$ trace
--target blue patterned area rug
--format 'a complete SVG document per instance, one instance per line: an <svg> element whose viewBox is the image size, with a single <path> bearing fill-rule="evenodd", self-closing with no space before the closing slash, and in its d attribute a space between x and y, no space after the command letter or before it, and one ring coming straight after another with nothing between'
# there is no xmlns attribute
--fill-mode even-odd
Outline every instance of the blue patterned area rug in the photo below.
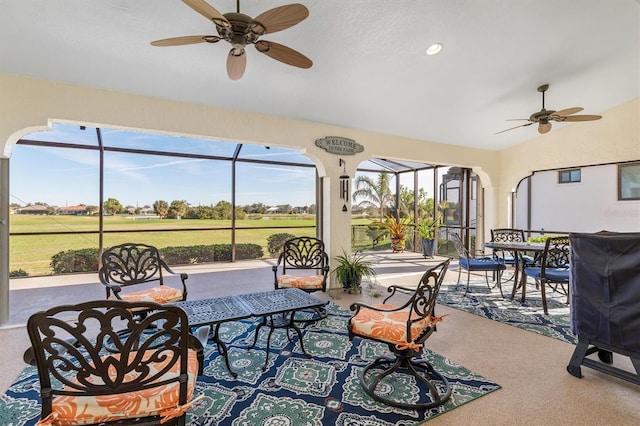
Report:
<svg viewBox="0 0 640 426"><path fill-rule="evenodd" d="M463 273L461 281L456 290L456 283L443 283L438 296L438 302L449 307L465 311L473 314L570 343L577 344L577 338L571 331L569 304L565 304L567 296L548 290L546 295L549 315L544 315L540 290L530 282L527 287L525 303L521 302L521 294L519 290L514 299L510 300L512 282L503 283L504 299L501 295L498 288L488 288L484 279L472 279L469 286L469 292L463 297L466 278ZM490 286L494 284L489 280Z"/></svg>
<svg viewBox="0 0 640 426"><path fill-rule="evenodd" d="M350 343L347 334L347 320L351 312L329 302L328 307L330 315L320 322L304 324L303 339L305 349L313 358L304 357L297 338L288 339L285 330L275 330L272 336L271 349L266 372L261 371L265 361L266 329L261 331L257 347L248 352L247 347L252 343L257 320L231 322L220 328L223 341L229 342L229 353L232 369L238 373L238 379L233 379L213 344L209 344L205 350L205 362L204 375L199 377L195 395L205 395L189 413L187 421L188 425L217 425L248 426L287 425L291 426L358 425L382 426L387 425L413 426L435 417L500 388L500 386L435 353L425 350L424 355L438 371L444 374L453 386L452 398L444 405L430 410L414 411L391 407L374 401L362 391L359 381L359 373L373 358L388 351L386 346L357 339ZM0 425L35 425L40 413L37 373L34 367L27 367L0 400ZM410 401L413 393L417 391L415 380L404 380L401 374L388 387L389 393Z"/></svg>

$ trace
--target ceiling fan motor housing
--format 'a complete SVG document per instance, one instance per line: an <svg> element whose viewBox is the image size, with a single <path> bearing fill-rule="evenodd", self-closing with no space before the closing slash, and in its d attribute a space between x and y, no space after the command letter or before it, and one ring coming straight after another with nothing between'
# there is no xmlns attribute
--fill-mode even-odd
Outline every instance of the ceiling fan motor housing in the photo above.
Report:
<svg viewBox="0 0 640 426"><path fill-rule="evenodd" d="M250 43L255 43L259 36L252 31L248 30L249 24L254 20L247 15L240 13L232 13L234 12L224 14L225 18L231 23L231 28L223 27L225 26L216 25L217 30L221 37L233 45L236 49L240 49Z"/></svg>
<svg viewBox="0 0 640 426"><path fill-rule="evenodd" d="M530 116L529 121L534 122L547 122L549 118L549 116L555 112L555 110L548 110L544 109L540 111L535 113L534 113Z"/></svg>

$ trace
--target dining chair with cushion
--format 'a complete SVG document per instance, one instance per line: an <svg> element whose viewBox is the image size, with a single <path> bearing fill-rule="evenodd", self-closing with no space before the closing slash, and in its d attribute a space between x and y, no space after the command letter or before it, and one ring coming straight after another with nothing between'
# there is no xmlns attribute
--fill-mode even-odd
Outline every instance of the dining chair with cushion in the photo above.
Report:
<svg viewBox="0 0 640 426"><path fill-rule="evenodd" d="M193 398L197 376L202 373L203 351L200 342L190 334L186 313L179 307L146 302L125 302L117 300L97 300L74 305L59 306L35 313L28 320L27 329L32 346L24 358L32 360L38 371L41 397L41 418L38 424L50 426L86 424L157 424L161 421L168 424L185 425L187 412L198 398ZM148 314L142 317L134 313L145 309ZM125 334L118 331L124 324L129 332Z"/></svg>
<svg viewBox="0 0 640 426"><path fill-rule="evenodd" d="M138 243L124 243L105 250L101 257L101 266L98 272L99 279L106 289L107 299L115 299L133 302L138 301L144 301L160 303L168 303L186 300L187 294L187 289L185 281L189 278L187 274L174 272L161 257L157 247ZM170 286L165 283L167 275L176 277L174 284Z"/></svg>
<svg viewBox="0 0 640 426"><path fill-rule="evenodd" d="M426 358L422 357L424 344L436 329L436 324L443 319L435 315L436 299L451 259L447 260L427 270L422 276L416 287L411 288L394 285L387 287L390 294L381 304L369 305L357 302L352 304L350 308L354 313L348 322L349 339L359 338L371 340L387 345L392 356L383 355L376 358L362 370L360 377L360 382L365 392L374 400L393 406L408 409L428 409L442 405L450 398L452 389L446 377L435 370L433 366ZM400 301L402 296L409 299L404 303L394 304L387 303L393 296ZM400 392L393 393L394 383L403 383L404 389Z"/></svg>
<svg viewBox="0 0 640 426"><path fill-rule="evenodd" d="M524 231L522 229L506 228L498 228L494 229L491 229L491 242L526 242ZM494 256L496 260L501 261L507 265L515 265L516 259L513 252L502 250L494 250ZM528 255L519 255L521 261L525 264L534 264L534 258Z"/></svg>
<svg viewBox="0 0 640 426"><path fill-rule="evenodd" d="M283 249L278 258L276 264L272 268L274 275L274 289L289 288L298 288L308 293L320 291L326 291L327 280L329 272L329 260L322 240L312 237L298 237L287 240L283 245ZM326 317L326 312L322 309L316 309L318 316L310 320L315 320Z"/></svg>
<svg viewBox="0 0 640 426"><path fill-rule="evenodd" d="M569 236L548 237L545 243L545 248L540 258L539 266L529 266L524 268L525 282L527 277L531 277L535 279L540 288L544 314L548 314L548 306L546 296L546 289L548 285L552 290L567 296L567 303L569 303L569 283L570 271L569 267L570 263Z"/></svg>
<svg viewBox="0 0 640 426"><path fill-rule="evenodd" d="M461 272L464 268L467 272L467 280L464 295L466 295L469 289L470 278L471 272L484 272L487 285L491 289L488 277L489 272L495 273L496 279L496 285L499 289L502 297L504 297L501 280L502 274L507 266L501 261L489 256L482 256L476 257L470 254L468 250L463 243L459 235L454 233L451 236L459 258L458 279L457 278L456 289L460 282Z"/></svg>

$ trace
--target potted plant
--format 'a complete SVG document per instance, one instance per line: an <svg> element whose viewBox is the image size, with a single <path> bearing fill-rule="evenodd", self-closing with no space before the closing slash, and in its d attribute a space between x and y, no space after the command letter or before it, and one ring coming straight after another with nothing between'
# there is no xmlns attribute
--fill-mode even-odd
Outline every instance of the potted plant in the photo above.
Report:
<svg viewBox="0 0 640 426"><path fill-rule="evenodd" d="M338 263L335 269L331 272L337 281L341 283L345 291L354 292L360 292L362 280L365 277L371 279L375 277L376 273L371 262L365 260L362 252L356 251L349 255L343 249L343 254L335 257Z"/></svg>
<svg viewBox="0 0 640 426"><path fill-rule="evenodd" d="M405 240L407 229L412 225L408 217L397 219L393 216L387 215L385 221L374 222L380 224L386 228L390 234L393 252L402 252L405 248Z"/></svg>
<svg viewBox="0 0 640 426"><path fill-rule="evenodd" d="M422 240L423 254L424 257L433 257L435 249L436 233L439 228L443 225L443 218L440 213L435 217L425 217L417 227L417 230Z"/></svg>

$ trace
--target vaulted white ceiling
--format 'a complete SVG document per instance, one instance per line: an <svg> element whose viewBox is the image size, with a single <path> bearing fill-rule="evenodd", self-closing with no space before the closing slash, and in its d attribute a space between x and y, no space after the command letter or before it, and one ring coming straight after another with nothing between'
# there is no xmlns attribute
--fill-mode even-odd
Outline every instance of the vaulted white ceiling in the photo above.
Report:
<svg viewBox="0 0 640 426"><path fill-rule="evenodd" d="M227 77L225 62L230 46L225 42L169 47L151 47L152 40L186 35L217 34L214 25L180 1L136 0L0 0L0 72L206 105L324 123L447 144L499 150L539 135L534 125L495 135L500 131L518 124L505 119L525 118L541 109L540 84L549 83L545 108L558 110L577 106L584 107L583 114L598 114L640 96L640 3L636 0L300 0L309 10L311 16L294 27L261 37L295 49L314 61L310 69L295 68L272 59L248 46L246 71L242 80L232 81ZM241 0L240 11L254 17L268 9L289 3L281 0ZM220 13L236 12L236 0L208 0ZM424 50L435 41L445 45L440 55L427 56ZM586 125L582 123L554 123L554 127Z"/></svg>

